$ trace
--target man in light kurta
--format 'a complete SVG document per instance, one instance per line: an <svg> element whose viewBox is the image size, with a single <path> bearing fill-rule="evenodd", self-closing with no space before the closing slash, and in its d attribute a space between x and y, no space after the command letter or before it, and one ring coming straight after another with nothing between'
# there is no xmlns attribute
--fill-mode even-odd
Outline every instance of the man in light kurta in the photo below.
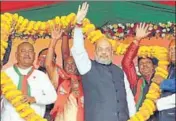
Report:
<svg viewBox="0 0 176 121"><path fill-rule="evenodd" d="M24 97L23 102L26 103L26 102L30 104L30 106L36 113L42 117L44 116L46 105L53 103L56 101L57 96L56 92L49 79L47 75L40 71L36 69L33 65L33 64L35 57L34 47L29 43L27 42L22 42L17 48L16 55L17 63L10 67L5 70L5 73L10 77L13 82L22 93ZM20 117L20 116L10 102L2 96L3 98L1 104L1 121L24 121L26 120Z"/></svg>

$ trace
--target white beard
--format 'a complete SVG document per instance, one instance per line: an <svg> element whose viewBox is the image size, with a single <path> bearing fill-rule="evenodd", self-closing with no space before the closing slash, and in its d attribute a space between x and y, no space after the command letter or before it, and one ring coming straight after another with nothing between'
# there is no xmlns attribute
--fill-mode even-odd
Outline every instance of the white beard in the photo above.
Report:
<svg viewBox="0 0 176 121"><path fill-rule="evenodd" d="M98 57L96 56L98 55L95 55L95 59L98 63L108 65L113 61L110 59L101 59Z"/></svg>

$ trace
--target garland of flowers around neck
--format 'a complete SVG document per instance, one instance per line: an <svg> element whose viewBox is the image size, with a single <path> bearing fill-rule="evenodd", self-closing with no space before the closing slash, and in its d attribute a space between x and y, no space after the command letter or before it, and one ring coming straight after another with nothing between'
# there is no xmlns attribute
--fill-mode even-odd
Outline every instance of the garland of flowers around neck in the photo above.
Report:
<svg viewBox="0 0 176 121"><path fill-rule="evenodd" d="M156 51L153 51L152 48L143 47L142 49L139 49L139 51L138 55L141 56L150 56L155 57L159 60L158 67L156 69L154 77L150 86L149 89L148 93L146 94L146 98L143 103L141 107L140 107L138 112L127 121L146 121L151 117L149 116L153 115L156 110L156 105L155 103L158 98L160 98L161 93L160 86L159 86L162 81L167 78L168 74L167 68L169 64L168 60L167 62L168 53L166 49L164 48L157 48L156 46ZM148 53L146 51L144 50L148 50ZM150 51L152 52L149 53L149 51Z"/></svg>
<svg viewBox="0 0 176 121"><path fill-rule="evenodd" d="M9 78L5 72L1 72L1 87L2 93L5 97L14 107L20 116L22 118L26 121L48 121L37 114L36 113L30 106L28 103L24 103L22 102L23 98L22 93L21 91L17 89L16 85L12 82L11 78Z"/></svg>

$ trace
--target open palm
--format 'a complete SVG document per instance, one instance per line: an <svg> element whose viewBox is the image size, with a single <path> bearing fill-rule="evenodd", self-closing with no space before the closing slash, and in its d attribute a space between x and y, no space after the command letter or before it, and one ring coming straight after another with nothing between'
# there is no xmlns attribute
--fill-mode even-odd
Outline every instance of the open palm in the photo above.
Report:
<svg viewBox="0 0 176 121"><path fill-rule="evenodd" d="M139 40L145 38L150 32L148 30L149 25L147 25L144 23L142 24L141 22L140 25L137 26L136 31L136 39Z"/></svg>
<svg viewBox="0 0 176 121"><path fill-rule="evenodd" d="M84 18L86 17L89 6L90 5L86 3L88 2L84 2L81 7L81 5L79 5L79 6L76 18L77 23L81 24Z"/></svg>
<svg viewBox="0 0 176 121"><path fill-rule="evenodd" d="M51 34L52 39L57 40L59 40L61 37L63 32L64 31L60 29L62 28L54 28Z"/></svg>

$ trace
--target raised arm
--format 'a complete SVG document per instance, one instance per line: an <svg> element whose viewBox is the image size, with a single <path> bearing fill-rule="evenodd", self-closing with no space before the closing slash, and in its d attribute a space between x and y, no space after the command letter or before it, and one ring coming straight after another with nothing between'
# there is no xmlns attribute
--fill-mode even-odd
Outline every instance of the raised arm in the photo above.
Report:
<svg viewBox="0 0 176 121"><path fill-rule="evenodd" d="M69 38L67 32L65 32L62 37L61 49L62 57L62 61L64 67L64 60L70 56L70 52L69 43Z"/></svg>
<svg viewBox="0 0 176 121"><path fill-rule="evenodd" d="M81 25L83 20L85 17L87 13L88 7L89 5L87 3L83 3L82 8L80 5L79 7L76 19L78 26L77 24L74 30L73 45L71 49L71 52L72 54L78 69L79 73L82 75L86 74L89 70L90 72L91 66L91 60L89 58L88 54L85 49L84 45L84 41L82 29L79 25Z"/></svg>
<svg viewBox="0 0 176 121"><path fill-rule="evenodd" d="M133 41L128 48L122 60L122 66L123 70L127 76L128 82L129 80L130 88L134 89L133 88L136 86L138 78L136 71L135 66L135 65L133 61L136 56L137 56L138 48L139 48L138 45L136 45Z"/></svg>
<svg viewBox="0 0 176 121"><path fill-rule="evenodd" d="M62 32L63 31L59 30L54 29L52 32L52 38L49 45L47 54L45 62L45 66L50 79L50 80L54 81L58 81L59 80L55 80L53 77L55 76L55 69L57 68L55 63L53 61L54 57L55 47L57 43L57 42L61 37ZM57 84L57 82L52 82L52 84L54 84L55 87Z"/></svg>
<svg viewBox="0 0 176 121"><path fill-rule="evenodd" d="M149 34L148 29L148 25L140 23L140 24L141 25L137 26L136 31L136 36L134 41L132 42L127 50L127 52L126 52L122 61L122 67L127 76L127 78L130 84L130 86L132 89L136 86L138 78L136 71L135 66L133 61L134 59L137 55L139 47L139 44L141 40L142 39L148 35Z"/></svg>

